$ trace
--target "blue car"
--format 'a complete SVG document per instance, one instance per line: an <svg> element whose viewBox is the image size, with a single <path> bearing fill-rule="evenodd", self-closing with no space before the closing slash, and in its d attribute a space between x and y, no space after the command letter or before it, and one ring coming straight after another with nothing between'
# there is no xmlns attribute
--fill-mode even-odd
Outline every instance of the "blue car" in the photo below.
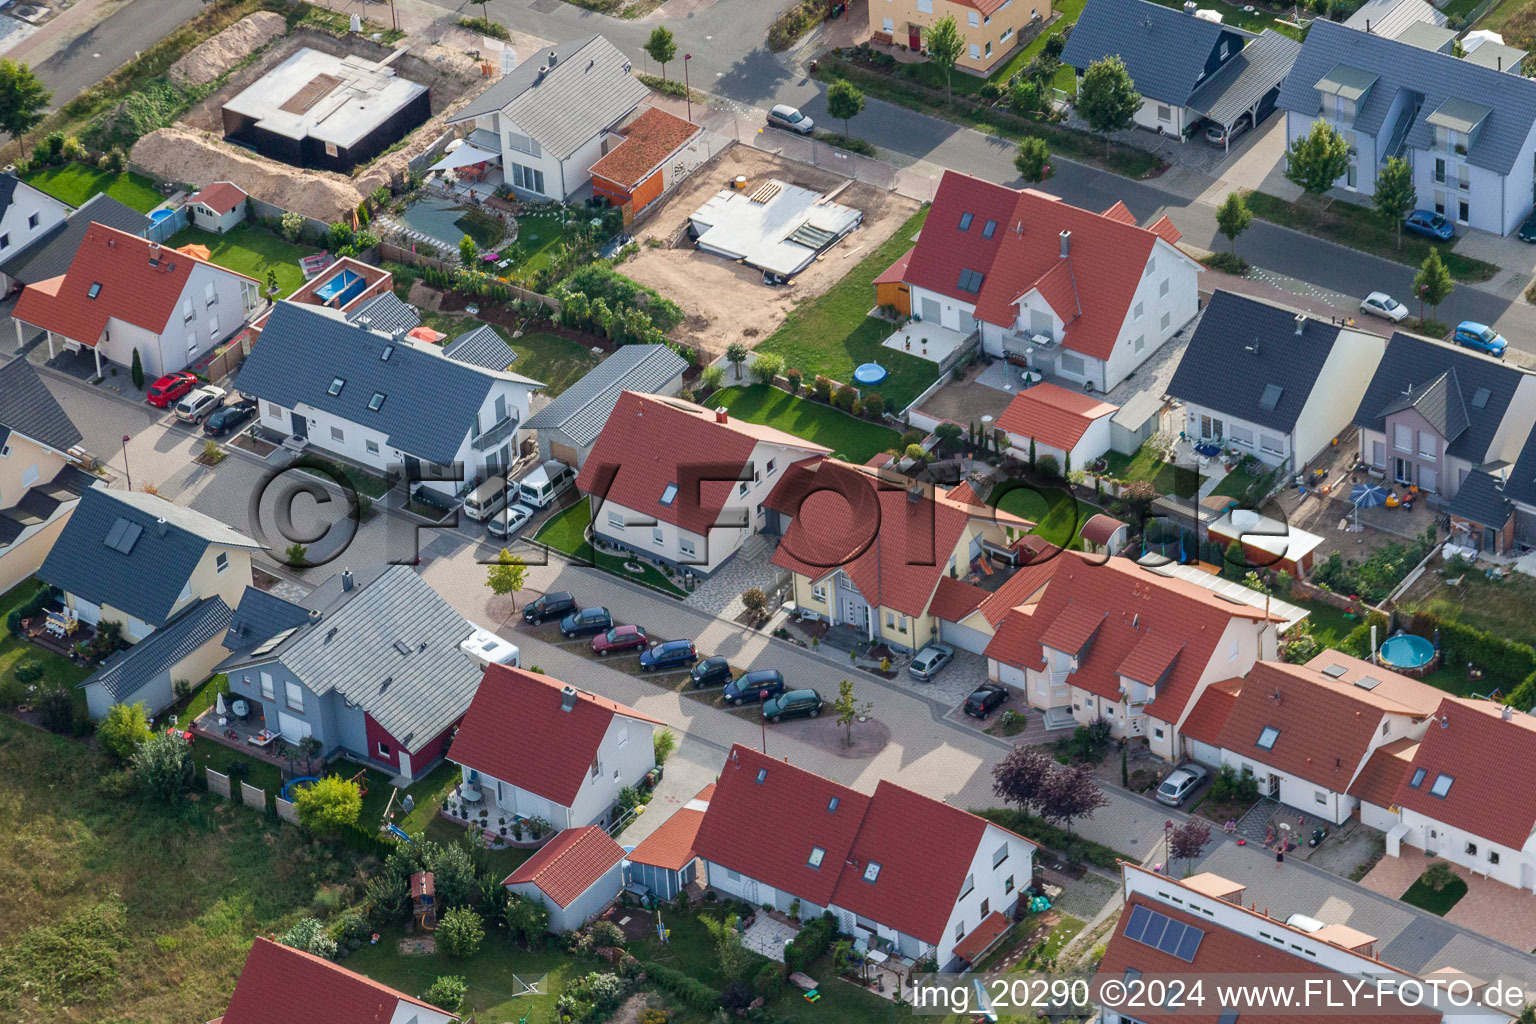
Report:
<svg viewBox="0 0 1536 1024"><path fill-rule="evenodd" d="M733 706L738 706L750 700L755 703L777 696L785 691L786 687L782 674L777 670L770 670L748 671L726 685L722 693L726 702Z"/></svg>
<svg viewBox="0 0 1536 1024"><path fill-rule="evenodd" d="M1427 210L1416 210L1409 215L1405 221L1404 226L1408 231L1441 241L1449 241L1455 237L1454 226L1443 215Z"/></svg>
<svg viewBox="0 0 1536 1024"><path fill-rule="evenodd" d="M1501 358L1505 355L1508 345L1505 338L1489 326L1471 320L1461 322L1455 330L1453 340L1459 345Z"/></svg>
<svg viewBox="0 0 1536 1024"><path fill-rule="evenodd" d="M639 663L642 670L649 671L665 668L690 666L697 658L697 653L693 643L688 640L676 640L659 643L642 652L639 657Z"/></svg>

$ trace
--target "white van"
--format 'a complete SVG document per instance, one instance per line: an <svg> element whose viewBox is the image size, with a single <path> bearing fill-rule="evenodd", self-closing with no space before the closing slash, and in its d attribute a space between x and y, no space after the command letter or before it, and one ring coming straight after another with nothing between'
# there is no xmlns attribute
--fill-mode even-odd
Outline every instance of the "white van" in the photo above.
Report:
<svg viewBox="0 0 1536 1024"><path fill-rule="evenodd" d="M465 515L476 521L485 521L507 505L507 480L501 476L495 476L483 483L464 499L463 508Z"/></svg>
<svg viewBox="0 0 1536 1024"><path fill-rule="evenodd" d="M533 508L540 509L547 507L561 494L574 483L575 473L568 465L557 460L549 460L534 469L519 481L518 501Z"/></svg>

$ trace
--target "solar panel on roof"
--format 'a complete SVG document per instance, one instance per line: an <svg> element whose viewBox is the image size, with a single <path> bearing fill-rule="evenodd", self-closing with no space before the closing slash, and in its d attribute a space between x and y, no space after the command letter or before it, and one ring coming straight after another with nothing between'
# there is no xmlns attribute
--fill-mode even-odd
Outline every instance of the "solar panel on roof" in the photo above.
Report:
<svg viewBox="0 0 1536 1024"><path fill-rule="evenodd" d="M137 540L142 533L142 527L119 517L110 530L106 541L107 545L124 554L130 554Z"/></svg>
<svg viewBox="0 0 1536 1024"><path fill-rule="evenodd" d="M1196 955L1204 934L1203 930L1174 920L1168 916L1141 906L1135 906L1125 928L1126 937L1192 963Z"/></svg>
<svg viewBox="0 0 1536 1024"><path fill-rule="evenodd" d="M1152 913L1142 906L1134 906L1124 932L1126 937L1138 941L1142 941L1146 926L1150 919Z"/></svg>
<svg viewBox="0 0 1536 1024"><path fill-rule="evenodd" d="M130 524L124 517L117 517L113 523L104 541L105 546L116 549L125 531Z"/></svg>
<svg viewBox="0 0 1536 1024"><path fill-rule="evenodd" d="M280 632L262 643L250 653L252 657L261 656L269 653L298 630L296 626Z"/></svg>

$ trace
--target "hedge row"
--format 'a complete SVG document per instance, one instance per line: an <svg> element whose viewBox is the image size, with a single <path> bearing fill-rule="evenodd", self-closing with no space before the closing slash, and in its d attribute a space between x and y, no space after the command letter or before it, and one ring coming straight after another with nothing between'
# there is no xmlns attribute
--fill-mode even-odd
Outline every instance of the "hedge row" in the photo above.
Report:
<svg viewBox="0 0 1536 1024"><path fill-rule="evenodd" d="M708 1013L720 1006L722 997L719 991L689 975L671 967L648 961L641 965L648 979L652 980L657 986L677 998L693 1010Z"/></svg>
<svg viewBox="0 0 1536 1024"><path fill-rule="evenodd" d="M827 951L837 933L837 920L829 913L824 913L820 916L805 923L792 941L785 946L784 958L787 969L792 973L807 970L810 965Z"/></svg>

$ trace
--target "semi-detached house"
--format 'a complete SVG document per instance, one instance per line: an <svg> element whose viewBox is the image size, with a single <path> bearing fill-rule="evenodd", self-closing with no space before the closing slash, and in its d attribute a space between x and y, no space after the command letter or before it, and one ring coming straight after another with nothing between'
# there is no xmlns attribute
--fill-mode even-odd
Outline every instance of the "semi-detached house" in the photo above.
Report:
<svg viewBox="0 0 1536 1024"><path fill-rule="evenodd" d="M0 264L5 264L18 254L65 222L72 212L70 206L9 173L0 174ZM9 291L14 279L11 275L0 276L0 290Z"/></svg>

